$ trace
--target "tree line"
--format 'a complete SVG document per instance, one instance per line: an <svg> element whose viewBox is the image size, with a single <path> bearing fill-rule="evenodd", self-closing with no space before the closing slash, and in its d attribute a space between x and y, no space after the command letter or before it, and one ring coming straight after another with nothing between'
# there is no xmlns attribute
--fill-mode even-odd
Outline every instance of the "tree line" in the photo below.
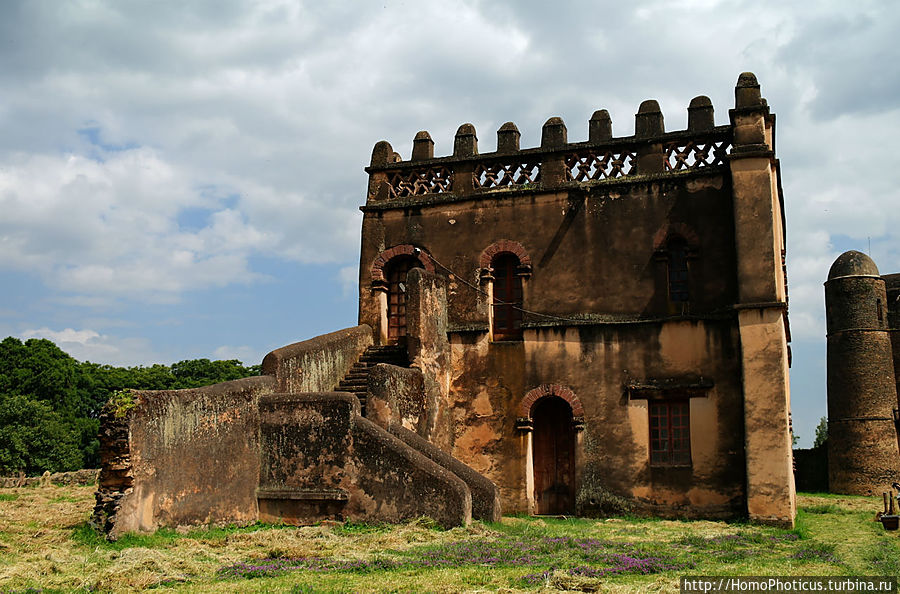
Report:
<svg viewBox="0 0 900 594"><path fill-rule="evenodd" d="M198 387L260 374L260 365L245 366L238 360L187 359L171 365L154 364L150 366L122 367L77 361L48 339L29 339L24 342L14 337L7 337L0 344L0 476L23 472L32 475L48 471L53 472L99 467L98 417L101 410L113 392L125 389L176 389Z"/></svg>

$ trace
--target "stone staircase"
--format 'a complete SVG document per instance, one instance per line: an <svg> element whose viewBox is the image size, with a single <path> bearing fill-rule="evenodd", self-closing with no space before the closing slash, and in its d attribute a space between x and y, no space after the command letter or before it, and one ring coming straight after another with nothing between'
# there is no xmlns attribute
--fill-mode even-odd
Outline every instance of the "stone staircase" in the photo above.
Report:
<svg viewBox="0 0 900 594"><path fill-rule="evenodd" d="M409 362L406 347L398 345L387 345L383 346L369 346L358 360L339 383L335 391L352 393L359 399L361 406L361 413L365 418L366 410L367 388L369 372L371 368L380 363L385 363L402 367L409 367Z"/></svg>

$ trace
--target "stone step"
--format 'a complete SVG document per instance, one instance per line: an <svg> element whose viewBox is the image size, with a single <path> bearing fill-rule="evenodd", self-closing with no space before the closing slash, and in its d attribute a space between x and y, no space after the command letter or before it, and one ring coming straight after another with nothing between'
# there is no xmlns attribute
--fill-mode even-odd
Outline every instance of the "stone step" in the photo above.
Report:
<svg viewBox="0 0 900 594"><path fill-rule="evenodd" d="M347 378L340 380L339 385L342 386L355 386L366 387L368 383L368 377L364 378L359 378L349 379Z"/></svg>

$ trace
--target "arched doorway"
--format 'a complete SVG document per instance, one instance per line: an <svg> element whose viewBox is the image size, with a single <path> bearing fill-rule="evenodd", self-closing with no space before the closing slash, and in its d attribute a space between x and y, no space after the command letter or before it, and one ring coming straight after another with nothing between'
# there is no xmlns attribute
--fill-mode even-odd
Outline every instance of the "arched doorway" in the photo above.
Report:
<svg viewBox="0 0 900 594"><path fill-rule="evenodd" d="M407 334L406 322L407 282L407 274L411 268L423 268L421 261L414 256L403 255L392 258L386 266L386 278L388 286L388 341L395 344L404 342Z"/></svg>
<svg viewBox="0 0 900 594"><path fill-rule="evenodd" d="M572 409L567 401L557 396L546 396L535 403L532 410L533 429L532 444L535 514L575 514L575 430Z"/></svg>

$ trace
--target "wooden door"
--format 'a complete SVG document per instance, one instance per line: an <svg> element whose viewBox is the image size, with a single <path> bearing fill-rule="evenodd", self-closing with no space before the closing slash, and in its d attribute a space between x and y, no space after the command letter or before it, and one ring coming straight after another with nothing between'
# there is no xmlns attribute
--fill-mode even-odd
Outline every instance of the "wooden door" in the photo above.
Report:
<svg viewBox="0 0 900 594"><path fill-rule="evenodd" d="M537 514L575 514L575 436L571 408L567 402L559 397L551 396L538 401L534 407L532 415L534 428L532 445L533 457L535 510Z"/></svg>
<svg viewBox="0 0 900 594"><path fill-rule="evenodd" d="M388 336L389 342L394 343L402 342L406 336L406 314L407 274L411 268L422 268L422 263L416 258L409 255L392 259L389 263L387 272L388 288Z"/></svg>

